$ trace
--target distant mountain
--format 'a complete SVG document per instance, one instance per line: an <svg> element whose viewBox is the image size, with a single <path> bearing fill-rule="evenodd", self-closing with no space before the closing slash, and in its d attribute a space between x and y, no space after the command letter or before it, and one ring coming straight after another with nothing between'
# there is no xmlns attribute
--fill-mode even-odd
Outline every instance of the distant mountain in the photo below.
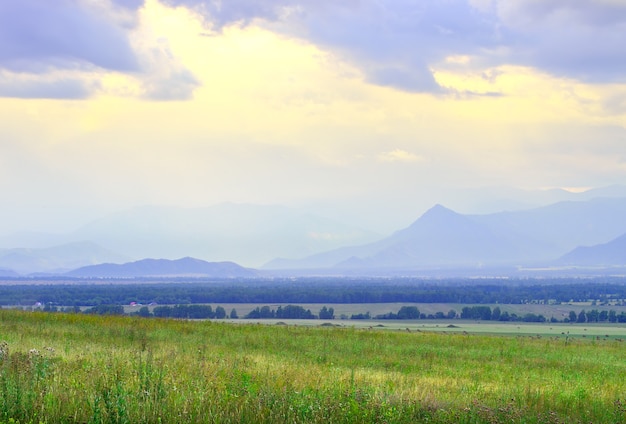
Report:
<svg viewBox="0 0 626 424"><path fill-rule="evenodd" d="M527 190L504 186L493 186L474 188L465 187L445 188L432 191L425 187L422 192L403 191L403 187L396 187L392 190L381 191L375 195L356 195L325 202L312 202L307 205L308 210L365 228L376 231L381 234L389 234L411 224L417 217L436 204L441 204L461 214L490 214L505 211L517 211L533 209L565 201L584 201L599 197L626 197L626 185L615 185L582 191L572 191L559 188Z"/></svg>
<svg viewBox="0 0 626 424"><path fill-rule="evenodd" d="M354 268L406 268L447 266L480 266L485 263L494 264L506 263L522 257L529 259L533 257L519 248L519 242L493 232L486 226L477 222L470 217L459 214L440 205L436 205L425 213L411 225L378 242L365 245L339 249L298 260L279 259L268 263L264 269L313 269L323 267L334 267L339 269Z"/></svg>
<svg viewBox="0 0 626 424"><path fill-rule="evenodd" d="M539 190L526 190L508 187L487 187L471 189L451 189L441 194L442 203L455 210L465 214L490 214L505 211L520 211L539 208L561 202L574 201L586 201L602 197L626 197L626 185L613 185L604 187L594 188L583 191L570 191L558 188Z"/></svg>
<svg viewBox="0 0 626 424"><path fill-rule="evenodd" d="M10 278L19 277L19 274L14 271L10 269L0 268L0 277L8 277Z"/></svg>
<svg viewBox="0 0 626 424"><path fill-rule="evenodd" d="M409 227L394 234L378 245L375 253L360 259L362 266L370 268L397 268L453 266L481 266L486 263L493 264L509 263L513 258L522 258L524 254L513 240L493 232L487 227L466 216L457 213L440 205L435 205ZM354 266L356 263L353 257L349 263L339 263L334 266L338 268Z"/></svg>
<svg viewBox="0 0 626 424"><path fill-rule="evenodd" d="M580 193L576 193L577 198L573 200L590 200L596 198L605 197L626 197L626 185L620 185L616 184L610 186L600 187L587 190Z"/></svg>
<svg viewBox="0 0 626 424"><path fill-rule="evenodd" d="M21 231L0 236L0 248L10 249L17 248L25 248L38 249L51 247L66 244L69 242L66 236L62 234L57 234L29 231Z"/></svg>
<svg viewBox="0 0 626 424"><path fill-rule="evenodd" d="M569 201L530 210L482 215L463 215L439 205L433 207L407 228L377 242L333 250L297 260L277 259L265 265L263 269L318 269L322 268L349 269L408 269L442 267L476 267L546 263L579 245L604 242L626 232L626 198L599 198L586 201Z"/></svg>
<svg viewBox="0 0 626 424"><path fill-rule="evenodd" d="M562 265L577 266L626 266L626 233L607 243L586 247L578 247L560 258L557 263Z"/></svg>
<svg viewBox="0 0 626 424"><path fill-rule="evenodd" d="M142 207L111 214L82 227L66 237L71 240L90 240L133 259L152 257L173 259L188 256L210 261L233 261L250 266L259 265L275 257L287 255L304 256L346 245L368 242L380 237L374 233L295 209L280 206L221 204L206 208Z"/></svg>
<svg viewBox="0 0 626 424"><path fill-rule="evenodd" d="M176 260L158 259L145 259L133 262L121 264L102 264L83 267L63 274L71 277L94 278L123 278L146 277L201 277L220 278L253 277L257 275L257 271L242 267L232 262L209 262L189 257Z"/></svg>
<svg viewBox="0 0 626 424"><path fill-rule="evenodd" d="M25 274L45 272L62 272L82 266L106 262L123 262L128 260L128 258L111 251L91 242L76 242L47 248L26 248L0 249L0 267L11 269L21 274Z"/></svg>
<svg viewBox="0 0 626 424"><path fill-rule="evenodd" d="M604 197L581 201L565 201L542 207L527 210L510 212L503 212L485 215L473 215L473 219L488 227L494 232L500 234L508 234L512 237L521 237L543 242L544 246L539 256L546 258L556 258L578 246L604 243L626 232L626 197Z"/></svg>

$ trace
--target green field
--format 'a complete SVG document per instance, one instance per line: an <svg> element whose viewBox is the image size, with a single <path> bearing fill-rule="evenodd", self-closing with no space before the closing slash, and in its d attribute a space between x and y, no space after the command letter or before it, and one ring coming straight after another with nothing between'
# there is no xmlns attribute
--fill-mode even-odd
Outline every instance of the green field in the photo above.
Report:
<svg viewBox="0 0 626 424"><path fill-rule="evenodd" d="M448 333L452 334L456 333L478 335L498 335L528 337L550 337L567 341L578 338L596 341L607 341L612 340L626 342L626 324L593 324L533 323L456 320L297 320L259 319L257 320L226 320L226 322L234 324L252 324L306 326L336 326L334 327L377 331L390 330L412 332Z"/></svg>
<svg viewBox="0 0 626 424"><path fill-rule="evenodd" d="M373 316L397 311L403 306L416 306L420 312L427 314L434 314L438 312L446 313L453 308L459 314L464 306L473 306L473 304L396 302L398 303L341 303L337 304L325 303L298 303L296 304L317 314L323 306L332 307L337 318L343 314L348 316L361 313L369 312ZM581 310L614 310L620 313L626 310L626 306L617 305L605 306L595 306L588 302L578 303L554 305L536 304L480 304L480 306L499 307L503 312L514 313L521 316L527 313L531 313L544 315L548 319L552 317L563 320L571 310L578 314ZM234 307L241 318L256 307L270 306L273 310L288 303L220 303L211 305L212 307L221 306L229 313ZM125 306L125 313L137 311L142 306Z"/></svg>
<svg viewBox="0 0 626 424"><path fill-rule="evenodd" d="M307 325L263 325L237 320L239 326L225 322L168 320L74 314L51 314L0 310L0 407L0 422L43 423L71 422L144 423L164 422L251 423L464 423L626 422L626 344L618 340L625 328L617 326L597 326L481 324L457 320L441 322L364 322L352 328L353 321L333 320L333 326ZM478 332L512 334L505 336Z"/></svg>

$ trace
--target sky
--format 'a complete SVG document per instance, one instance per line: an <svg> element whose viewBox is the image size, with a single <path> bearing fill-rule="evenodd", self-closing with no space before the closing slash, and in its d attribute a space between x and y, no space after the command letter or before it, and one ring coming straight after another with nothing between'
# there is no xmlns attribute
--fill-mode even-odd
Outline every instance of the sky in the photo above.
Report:
<svg viewBox="0 0 626 424"><path fill-rule="evenodd" d="M438 194L450 189L507 186L532 190L558 187L577 189L626 183L626 1L614 0L4 0L0 6L0 233L22 230L67 231L105 214L140 205L208 206L224 202L288 205L348 217L369 216L373 227L398 227L413 219L438 200Z"/></svg>

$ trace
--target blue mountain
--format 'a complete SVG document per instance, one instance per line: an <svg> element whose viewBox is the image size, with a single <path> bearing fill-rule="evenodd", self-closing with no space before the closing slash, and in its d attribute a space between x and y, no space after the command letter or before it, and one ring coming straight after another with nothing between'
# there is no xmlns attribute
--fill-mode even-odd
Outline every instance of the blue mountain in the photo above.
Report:
<svg viewBox="0 0 626 424"><path fill-rule="evenodd" d="M176 260L160 259L147 259L121 264L115 264L107 263L82 267L64 274L69 277L90 278L123 278L156 277L199 277L222 278L254 277L258 273L254 270L242 267L232 262L209 262L189 257Z"/></svg>

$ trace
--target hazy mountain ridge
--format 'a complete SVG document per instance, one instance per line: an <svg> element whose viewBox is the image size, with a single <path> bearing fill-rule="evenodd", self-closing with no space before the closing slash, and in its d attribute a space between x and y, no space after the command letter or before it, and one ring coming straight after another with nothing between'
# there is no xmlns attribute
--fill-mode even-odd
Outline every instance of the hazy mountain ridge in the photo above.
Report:
<svg viewBox="0 0 626 424"><path fill-rule="evenodd" d="M581 246L593 246L606 243L626 233L626 197L603 197L580 201L565 201L538 208L480 215L462 214L441 205L435 205L406 227L376 241L360 243L351 240L373 239L372 234L323 218L281 206L269 206L224 204L209 208L142 207L109 215L77 230L66 238L95 239L108 243L106 249L92 242L71 243L46 249L0 249L0 266L7 274L43 272L61 274L67 270L95 264L128 262L134 259L195 257L205 261L218 262L233 261L240 265L238 258L288 257L290 259L273 259L262 267L268 270L335 270L339 273L346 270L388 270L462 267L467 269L498 266L510 267L557 263L556 259ZM135 255L121 255L109 250L111 244Z"/></svg>
<svg viewBox="0 0 626 424"><path fill-rule="evenodd" d="M502 262L519 252L516 245L506 238L493 233L485 226L476 222L469 216L462 215L440 205L435 205L408 227L398 231L388 237L377 242L361 246L346 247L299 260L275 260L263 267L267 269L309 269L319 267L333 267L338 269L363 268L412 268L426 266L456 266L479 265L485 262L495 264Z"/></svg>
<svg viewBox="0 0 626 424"><path fill-rule="evenodd" d="M361 259L362 265L372 268L388 268L414 266L458 266L479 265L483 263L498 264L509 261L511 257L519 257L522 253L513 242L505 237L494 233L488 228L476 222L469 217L457 213L440 205L436 205L423 215L409 227L394 234L390 237L386 247L378 251L374 255ZM356 264L353 257L349 264L343 263L336 264L337 268Z"/></svg>
<svg viewBox="0 0 626 424"><path fill-rule="evenodd" d="M8 269L20 274L27 274L39 272L62 272L83 266L108 262L126 262L128 258L104 248L92 242L82 241L45 248L26 248L0 249L0 267Z"/></svg>
<svg viewBox="0 0 626 424"><path fill-rule="evenodd" d="M21 276L16 272L10 269L2 268L0 268L0 277L4 277L13 278Z"/></svg>
<svg viewBox="0 0 626 424"><path fill-rule="evenodd" d="M516 236L522 236L534 240L543 241L545 249L542 255L557 257L578 246L585 245L592 245L606 242L618 236L626 231L626 197L619 198L611 197L601 197L583 201L565 201L542 207L523 211L506 212L484 215L474 215L473 218L499 233L508 232Z"/></svg>
<svg viewBox="0 0 626 424"><path fill-rule="evenodd" d="M440 205L434 206L408 227L374 243L335 250L297 260L277 260L267 263L264 269L311 269L329 267L340 269L387 269L396 268L411 269L428 267L521 265L531 263L549 263L580 245L606 241L626 232L626 198L598 198L585 201L568 201L530 210L482 215L462 215Z"/></svg>
<svg viewBox="0 0 626 424"><path fill-rule="evenodd" d="M559 264L573 266L626 266L626 233L608 242L592 246L581 246L576 248L562 257L556 262Z"/></svg>
<svg viewBox="0 0 626 424"><path fill-rule="evenodd" d="M173 259L187 256L191 256L211 261L233 261L244 264L261 264L279 256L289 255L305 256L347 244L363 243L382 237L357 227L287 207L270 205L221 204L205 208L189 208L146 206L123 211L105 216L79 228L71 233L60 235L25 233L23 240L37 242L37 246L55 245L80 240L89 240L123 255L128 259L138 259L153 257ZM24 244L19 235L4 236L4 242Z"/></svg>
<svg viewBox="0 0 626 424"><path fill-rule="evenodd" d="M593 188L585 191L574 191L561 188L543 189L525 189L503 186L492 186L476 188L461 187L440 189L423 197L408 191L403 191L402 187L394 187L394 191L402 193L401 197L391 193L379 193L377 197L365 196L353 196L349 198L335 199L331 202L307 204L307 208L322 215L334 217L344 222L349 222L367 229L373 230L381 234L390 234L400 228L408 227L422 213L428 210L435 204L441 204L452 210L465 215L482 215L508 211L516 211L534 209L565 201L585 201L600 197L626 197L626 185L613 185L604 187ZM354 211L377 211L374 213L358 213ZM383 210L380 205L394 205Z"/></svg>
<svg viewBox="0 0 626 424"><path fill-rule="evenodd" d="M87 278L124 278L147 277L196 277L229 278L253 277L258 275L257 271L242 267L232 262L209 262L189 257L175 260L161 259L147 259L121 264L112 264L108 263L83 267L63 274L70 277Z"/></svg>

